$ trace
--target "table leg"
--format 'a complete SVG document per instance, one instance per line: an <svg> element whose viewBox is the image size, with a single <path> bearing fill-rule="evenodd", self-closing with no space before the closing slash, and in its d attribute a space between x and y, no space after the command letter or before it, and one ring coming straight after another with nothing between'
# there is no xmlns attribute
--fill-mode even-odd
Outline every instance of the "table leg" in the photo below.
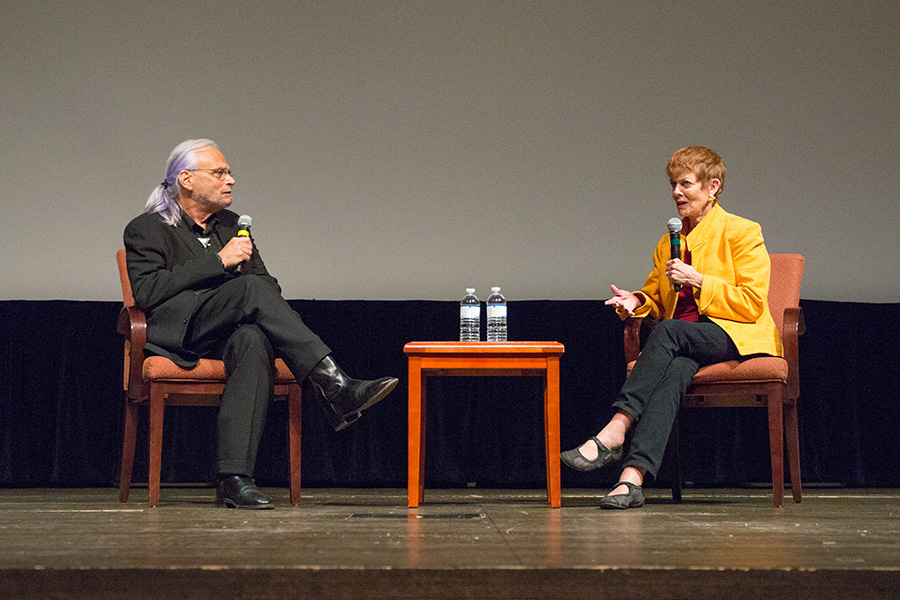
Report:
<svg viewBox="0 0 900 600"><path fill-rule="evenodd" d="M412 508L417 507L423 499L424 493L424 455L425 421L425 380L421 371L421 359L417 357L410 357L408 371L408 506Z"/></svg>
<svg viewBox="0 0 900 600"><path fill-rule="evenodd" d="M427 416L426 411L427 399L427 378L423 373L420 377L420 413L419 420L420 424L419 435L418 491L418 503L424 502L424 483L425 461L426 435L426 424Z"/></svg>
<svg viewBox="0 0 900 600"><path fill-rule="evenodd" d="M547 474L548 500L552 508L561 507L560 474L560 431L559 408L560 389L559 378L559 359L555 357L548 358L547 371L544 379L545 411L545 450L547 458Z"/></svg>
<svg viewBox="0 0 900 600"><path fill-rule="evenodd" d="M545 454L546 490L548 502L550 502L552 494L551 489L551 462L553 459L550 448L550 439L549 424L550 420L549 413L548 380L549 373L545 372L542 380L544 399L544 432Z"/></svg>

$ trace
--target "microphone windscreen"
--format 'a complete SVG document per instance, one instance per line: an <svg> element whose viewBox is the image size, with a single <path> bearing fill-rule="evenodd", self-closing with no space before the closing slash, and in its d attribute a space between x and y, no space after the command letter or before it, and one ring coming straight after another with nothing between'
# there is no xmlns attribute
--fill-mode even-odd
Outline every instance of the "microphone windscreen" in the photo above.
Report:
<svg viewBox="0 0 900 600"><path fill-rule="evenodd" d="M667 223L667 227L670 233L679 233L682 228L682 222L680 219L673 217Z"/></svg>
<svg viewBox="0 0 900 600"><path fill-rule="evenodd" d="M241 215L238 220L238 224L239 228L248 228L252 227L252 218L248 215Z"/></svg>

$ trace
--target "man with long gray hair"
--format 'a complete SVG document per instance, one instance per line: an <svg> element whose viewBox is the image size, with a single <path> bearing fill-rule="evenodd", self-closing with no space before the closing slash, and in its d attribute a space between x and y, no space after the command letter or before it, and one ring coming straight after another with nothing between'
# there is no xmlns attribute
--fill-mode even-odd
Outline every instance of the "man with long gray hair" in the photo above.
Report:
<svg viewBox="0 0 900 600"><path fill-rule="evenodd" d="M147 314L147 351L170 359L187 369L203 358L223 359L229 378L224 391L218 417L216 506L250 509L273 508L272 500L256 486L252 477L258 445L274 384L273 365L275 356L282 358L298 381L307 381L334 430L339 430L359 419L360 413L385 397L399 382L392 376L370 381L349 378L330 356L331 350L297 317L283 297L276 279L269 274L251 238L241 232L237 214L227 209L231 204L235 179L224 156L210 139L188 140L175 147L168 160L165 178L151 193L143 213L128 224L124 233L128 272L135 301Z"/></svg>

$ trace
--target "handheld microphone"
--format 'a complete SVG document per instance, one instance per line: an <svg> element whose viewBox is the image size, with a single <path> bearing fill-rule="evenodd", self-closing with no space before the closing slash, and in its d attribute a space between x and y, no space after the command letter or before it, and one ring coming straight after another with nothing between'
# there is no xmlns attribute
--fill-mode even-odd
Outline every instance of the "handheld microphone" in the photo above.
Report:
<svg viewBox="0 0 900 600"><path fill-rule="evenodd" d="M681 259L681 247L680 232L682 228L682 221L679 219L674 217L667 222L667 226L670 237L670 253L671 259ZM680 292L682 286L679 284L674 284L674 288L676 292Z"/></svg>
<svg viewBox="0 0 900 600"><path fill-rule="evenodd" d="M250 237L250 229L252 225L252 218L248 215L241 215L238 220L239 229L236 237ZM244 263L242 262L235 267L235 272L239 274Z"/></svg>

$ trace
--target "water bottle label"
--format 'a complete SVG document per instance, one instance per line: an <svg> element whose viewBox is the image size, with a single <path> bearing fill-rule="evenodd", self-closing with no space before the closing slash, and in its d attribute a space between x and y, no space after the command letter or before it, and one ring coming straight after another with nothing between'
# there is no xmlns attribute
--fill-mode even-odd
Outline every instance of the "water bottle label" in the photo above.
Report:
<svg viewBox="0 0 900 600"><path fill-rule="evenodd" d="M474 319L478 319L480 316L480 306L476 305L470 306L460 306L460 318Z"/></svg>
<svg viewBox="0 0 900 600"><path fill-rule="evenodd" d="M487 305L487 314L488 318L505 318L507 315L507 305Z"/></svg>

